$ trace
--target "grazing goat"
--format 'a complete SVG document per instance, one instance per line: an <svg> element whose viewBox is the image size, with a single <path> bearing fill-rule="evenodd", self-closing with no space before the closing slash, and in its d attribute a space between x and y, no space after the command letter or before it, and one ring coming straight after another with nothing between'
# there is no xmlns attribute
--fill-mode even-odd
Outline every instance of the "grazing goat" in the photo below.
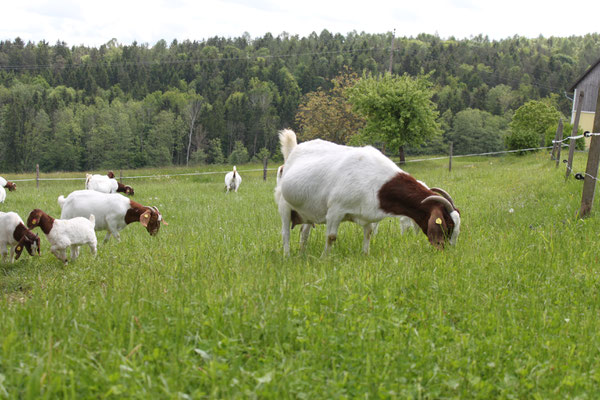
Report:
<svg viewBox="0 0 600 400"><path fill-rule="evenodd" d="M43 211L39 209L35 209L30 212L27 221L27 225L30 230L39 226L47 238L51 245L50 251L60 260L66 265L68 261L65 249L70 248L70 255L72 261L76 260L79 254L79 249L81 245L87 244L90 248L92 255L96 257L97 249L97 240L94 229L95 221L94 215L89 215L89 218L77 217L70 219L54 219Z"/></svg>
<svg viewBox="0 0 600 400"><path fill-rule="evenodd" d="M379 221L385 217L406 216L414 220L436 248L443 248L447 239L452 244L456 243L460 226L460 215L449 195L445 192L428 188L404 171L373 147L348 147L317 139L298 145L295 133L287 129L279 132L284 164L275 192L275 198L281 218L284 253L289 254L290 225L302 224L301 248L308 237L312 223L327 223L325 255L337 237L338 225L344 221L352 221L364 227L363 251L368 254L370 238Z"/></svg>
<svg viewBox="0 0 600 400"><path fill-rule="evenodd" d="M6 198L6 192L5 188L9 188L9 191L13 191L16 190L16 184L12 182L8 181L2 177L0 177L0 203L4 202Z"/></svg>
<svg viewBox="0 0 600 400"><path fill-rule="evenodd" d="M237 192L238 189L242 181L242 179L238 172L237 174L236 166L233 166L233 170L227 173L225 177L225 186L227 194L230 190Z"/></svg>
<svg viewBox="0 0 600 400"><path fill-rule="evenodd" d="M40 254L40 238L26 227L19 215L14 212L0 212L0 252L2 256L2 261L5 262L8 254L8 246L11 246L9 261L12 263L15 259L18 260L24 247L32 257L35 253Z"/></svg>
<svg viewBox="0 0 600 400"><path fill-rule="evenodd" d="M161 223L168 225L162 218L162 216L156 207L150 207L144 206L120 194L116 193L109 194L88 190L79 190L71 193L66 198L62 195L58 197L58 203L62 209L61 218L66 219L77 217L81 217L92 214L96 217L95 230L108 230L103 242L109 241L111 235L120 240L119 231L129 224L135 222L140 222L152 236L158 233Z"/></svg>
<svg viewBox="0 0 600 400"><path fill-rule="evenodd" d="M132 187L124 185L116 180L112 171L109 171L107 175L91 174L86 174L86 179L85 188L89 190L93 190L104 193L112 193L119 192L124 193L128 195L134 195L134 191Z"/></svg>

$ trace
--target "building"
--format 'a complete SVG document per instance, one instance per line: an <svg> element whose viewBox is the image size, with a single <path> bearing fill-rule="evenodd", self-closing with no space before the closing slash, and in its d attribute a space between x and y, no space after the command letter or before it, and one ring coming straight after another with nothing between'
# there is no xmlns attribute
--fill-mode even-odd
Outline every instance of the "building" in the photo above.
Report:
<svg viewBox="0 0 600 400"><path fill-rule="evenodd" d="M596 107L596 103L598 96L598 91L600 87L600 58L595 61L575 83L570 87L569 91L574 93L574 100L578 96L581 91L584 91L584 96L579 123L579 127L584 131L592 132L593 128L593 124ZM571 123L574 122L576 110L574 101L572 110Z"/></svg>

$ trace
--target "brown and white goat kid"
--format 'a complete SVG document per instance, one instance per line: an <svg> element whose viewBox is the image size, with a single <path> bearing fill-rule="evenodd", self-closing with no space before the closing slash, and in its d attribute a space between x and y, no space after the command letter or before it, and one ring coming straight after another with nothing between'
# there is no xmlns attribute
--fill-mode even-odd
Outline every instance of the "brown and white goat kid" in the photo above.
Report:
<svg viewBox="0 0 600 400"><path fill-rule="evenodd" d="M96 218L95 230L108 230L104 242L108 241L111 235L120 240L119 232L129 224L135 222L140 222L147 230L152 235L157 234L162 223L168 225L162 218L162 216L156 207L152 207L144 206L118 193L103 193L90 190L79 190L71 193L66 198L62 195L58 197L58 202L62 210L61 219L65 219L88 216L92 213Z"/></svg>
<svg viewBox="0 0 600 400"><path fill-rule="evenodd" d="M76 260L79 254L79 249L81 245L88 245L93 256L96 256L97 250L97 240L94 228L95 222L95 218L93 214L87 216L89 218L79 217L68 219L55 219L39 209L35 209L30 212L27 221L27 225L30 230L39 226L50 243L50 251L60 260L66 265L68 261L67 258L66 249L70 247L70 255L72 261Z"/></svg>
<svg viewBox="0 0 600 400"><path fill-rule="evenodd" d="M363 251L368 253L371 234L376 227L376 223L386 217L406 216L414 220L425 234L432 245L441 249L446 243L455 244L459 233L460 215L449 195L443 191L430 189L402 170L374 147L348 147L317 139L297 145L295 132L285 129L279 133L285 168L278 172L278 183L274 193L281 219L284 254L289 255L290 224L302 224L301 248L308 237L312 223L327 224L325 255L337 237L338 225L344 221L352 221L362 226L364 234Z"/></svg>
<svg viewBox="0 0 600 400"><path fill-rule="evenodd" d="M12 182L8 181L2 177L0 177L0 203L4 202L6 198L6 192L5 188L9 189L9 191L13 191L16 190L16 184Z"/></svg>
<svg viewBox="0 0 600 400"><path fill-rule="evenodd" d="M30 255L40 254L40 238L26 227L19 215L14 212L0 212L0 252L2 256L2 261L5 262L8 255L8 247L11 247L10 251L9 262L13 263L13 260L18 260L24 247Z"/></svg>

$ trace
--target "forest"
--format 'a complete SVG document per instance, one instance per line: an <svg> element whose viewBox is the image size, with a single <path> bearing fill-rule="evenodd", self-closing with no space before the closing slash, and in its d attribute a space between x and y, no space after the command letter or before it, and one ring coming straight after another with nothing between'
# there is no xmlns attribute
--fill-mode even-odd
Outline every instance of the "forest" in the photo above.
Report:
<svg viewBox="0 0 600 400"><path fill-rule="evenodd" d="M0 170L13 172L32 171L38 163L42 171L73 171L229 162L236 163L267 157L278 159L277 130L289 127L298 131L300 139L306 129L306 113L315 111L314 95L345 96L338 86L345 76L382 75L391 69L393 75L423 76L430 82L440 133L423 146L407 146L407 154L444 153L447 142L454 141L456 153L503 150L515 110L531 100L539 100L551 105L563 115L569 116L572 105L570 86L600 55L600 35L525 38L517 36L494 41L483 35L466 39L447 38L426 34L410 37L393 37L392 33L376 34L359 33L333 34L324 30L304 37L285 33L254 38L247 35L235 38L216 37L195 41L160 41L153 45L135 43L124 45L114 39L99 47L70 46L66 43L25 42L19 38L0 42Z"/></svg>

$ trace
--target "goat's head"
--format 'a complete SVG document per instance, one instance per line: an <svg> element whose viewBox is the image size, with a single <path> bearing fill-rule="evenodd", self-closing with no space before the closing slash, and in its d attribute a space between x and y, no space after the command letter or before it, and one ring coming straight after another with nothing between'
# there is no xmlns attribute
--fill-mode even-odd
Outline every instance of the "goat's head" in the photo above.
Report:
<svg viewBox="0 0 600 400"><path fill-rule="evenodd" d="M423 205L430 205L430 212L427 224L427 236L431 244L438 249L443 249L447 240L451 245L455 245L460 231L460 212L455 206L450 196L444 191L438 188L433 188L430 190L441 195L433 195L426 198L420 203Z"/></svg>
<svg viewBox="0 0 600 400"><path fill-rule="evenodd" d="M108 171L107 175L110 179L114 179L115 177L114 173L111 169L110 171Z"/></svg>
<svg viewBox="0 0 600 400"><path fill-rule="evenodd" d="M13 191L16 190L16 184L12 182L8 181L7 182L5 186L9 191Z"/></svg>
<svg viewBox="0 0 600 400"><path fill-rule="evenodd" d="M28 230L27 230L17 244L15 248L15 259L18 260L21 255L24 247L30 255L33 256L37 253L37 255L41 255L41 251L40 240L39 236Z"/></svg>
<svg viewBox="0 0 600 400"><path fill-rule="evenodd" d="M157 234L160 228L161 224L168 225L163 219L162 216L157 207L147 207L147 210L143 212L140 216L139 222L146 228L149 234L153 236Z"/></svg>
<svg viewBox="0 0 600 400"><path fill-rule="evenodd" d="M30 213L27 220L27 227L28 229L32 229L38 226L40 226L40 221L45 213L40 209L35 209L30 212Z"/></svg>

